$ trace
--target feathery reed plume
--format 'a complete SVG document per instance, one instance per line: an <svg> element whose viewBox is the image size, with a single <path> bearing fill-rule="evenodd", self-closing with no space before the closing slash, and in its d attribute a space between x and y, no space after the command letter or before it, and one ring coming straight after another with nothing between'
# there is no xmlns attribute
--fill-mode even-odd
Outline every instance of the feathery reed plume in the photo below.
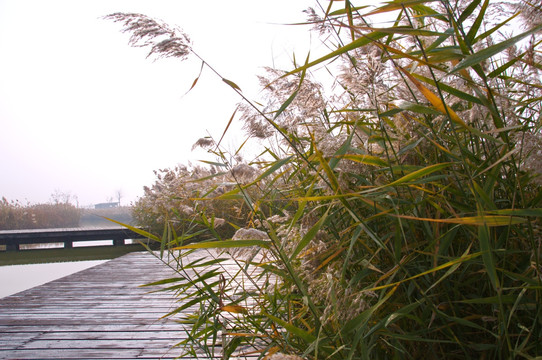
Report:
<svg viewBox="0 0 542 360"><path fill-rule="evenodd" d="M207 149L214 145L215 143L212 139L208 137L204 137L199 139L193 144L192 149L193 150L199 147L205 149Z"/></svg>
<svg viewBox="0 0 542 360"><path fill-rule="evenodd" d="M158 58L176 57L184 61L191 52L190 40L187 34L178 28L173 28L162 22L151 18L145 15L136 13L122 13L118 12L105 16L104 19L122 23L123 27L122 32L127 32L131 34L129 41L130 46L137 47L151 47L147 57L154 55Z"/></svg>

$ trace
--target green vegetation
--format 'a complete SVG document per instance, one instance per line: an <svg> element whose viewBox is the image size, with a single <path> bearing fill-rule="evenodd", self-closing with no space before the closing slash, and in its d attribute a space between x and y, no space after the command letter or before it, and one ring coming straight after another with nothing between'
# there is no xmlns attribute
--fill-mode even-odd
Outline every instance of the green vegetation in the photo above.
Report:
<svg viewBox="0 0 542 360"><path fill-rule="evenodd" d="M170 313L191 326L188 339L182 342L184 353L214 355L220 345L222 356L251 351L271 359L480 359L533 359L542 355L541 173L542 169L541 108L542 93L540 41L542 12L539 2L437 1L388 2L375 9L349 1L325 3L321 14L311 8L308 21L330 49L329 54L286 71L271 69L262 78L264 99L254 103L244 99L238 110L248 135L260 139L263 153L252 161L239 163L212 138L197 142L217 156L213 166L199 176L170 173L175 186L157 187L140 204L140 222L166 226L159 236L146 234L163 245L177 261L179 277L164 280L185 304ZM133 45L151 46L150 55L178 57L197 56L185 34L140 14L112 14L109 18L123 23ZM217 206L221 200L239 218L226 220L238 231L229 239L216 230ZM247 180L236 175L235 169L242 165L254 169ZM184 188L201 183L206 185L195 195ZM320 80L331 73L333 87ZM227 86L242 94L233 82L223 79ZM187 245L196 234L205 241ZM193 256L195 251L208 251L208 257ZM195 313L185 313L191 304L199 307Z"/></svg>
<svg viewBox="0 0 542 360"><path fill-rule="evenodd" d="M0 266L11 265L30 264L77 261L94 260L106 260L113 259L131 252L146 250L141 244L130 244L121 246L92 246L66 249L62 248L56 248L38 249L4 252L0 252Z"/></svg>

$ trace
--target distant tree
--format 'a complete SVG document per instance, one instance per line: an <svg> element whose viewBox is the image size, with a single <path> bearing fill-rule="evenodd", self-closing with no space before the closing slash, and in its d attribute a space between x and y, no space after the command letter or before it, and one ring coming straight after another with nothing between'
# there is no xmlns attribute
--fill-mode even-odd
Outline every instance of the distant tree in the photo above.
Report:
<svg viewBox="0 0 542 360"><path fill-rule="evenodd" d="M53 193L52 193L50 197L50 201L54 204L70 204L78 206L78 199L77 195L74 195L69 192L65 192L58 189L55 189Z"/></svg>
<svg viewBox="0 0 542 360"><path fill-rule="evenodd" d="M119 190L116 190L115 194L116 200L117 198L118 206L122 205L121 204L121 200L123 196L123 193L121 189L117 189Z"/></svg>

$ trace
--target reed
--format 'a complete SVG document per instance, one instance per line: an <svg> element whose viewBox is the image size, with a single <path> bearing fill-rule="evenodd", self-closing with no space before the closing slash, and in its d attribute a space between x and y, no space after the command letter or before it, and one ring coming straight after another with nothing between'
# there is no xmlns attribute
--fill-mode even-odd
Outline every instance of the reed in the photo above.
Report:
<svg viewBox="0 0 542 360"><path fill-rule="evenodd" d="M0 230L36 229L49 228L76 227L79 226L80 210L73 205L68 203L30 204L23 204L17 201L8 201L5 197L0 202Z"/></svg>
<svg viewBox="0 0 542 360"><path fill-rule="evenodd" d="M164 280L187 303L170 313L191 326L188 339L182 343L184 354L228 357L252 351L267 359L419 359L480 359L533 359L542 354L541 174L541 79L540 34L542 13L539 2L437 1L388 2L373 9L350 1L336 2L308 12L310 23L330 48L330 53L286 71L271 69L261 77L265 96L258 104L244 99L239 109L248 134L261 140L266 152L249 164L259 169L256 177L248 182L237 181L221 195L210 191L197 196L201 211L179 217L204 226L197 231L208 235L204 242L186 244L192 235L189 230L178 235L167 222L163 236L150 235L175 257L180 275L187 268L195 269L198 275ZM184 37L141 15L111 15L133 34L132 43L145 40L154 55L197 56ZM231 240L218 236L212 225L213 209L206 213L205 204L234 199L242 201L249 210ZM216 140L211 148L223 173L235 179L231 158ZM334 87L329 88L319 82L323 71L332 74ZM209 261L195 260L190 256L195 251L209 251ZM198 305L198 312L181 315L191 305ZM233 258L237 268L221 266ZM170 52L159 50L177 42ZM236 84L224 79L227 85L238 91ZM379 23L385 14L393 21ZM139 31L139 19L148 31Z"/></svg>

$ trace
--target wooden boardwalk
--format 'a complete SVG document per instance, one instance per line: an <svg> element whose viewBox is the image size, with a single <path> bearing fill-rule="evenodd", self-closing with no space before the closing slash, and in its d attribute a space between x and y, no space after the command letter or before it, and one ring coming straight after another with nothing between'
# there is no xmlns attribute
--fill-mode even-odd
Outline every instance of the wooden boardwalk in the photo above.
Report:
<svg viewBox="0 0 542 360"><path fill-rule="evenodd" d="M37 287L0 299L0 359L143 359L174 358L180 355L180 349L171 348L186 336L181 325L170 319L159 319L175 306L171 293L148 293L149 289L138 286L172 276L172 270L150 254L142 252L131 253L88 269Z"/></svg>

